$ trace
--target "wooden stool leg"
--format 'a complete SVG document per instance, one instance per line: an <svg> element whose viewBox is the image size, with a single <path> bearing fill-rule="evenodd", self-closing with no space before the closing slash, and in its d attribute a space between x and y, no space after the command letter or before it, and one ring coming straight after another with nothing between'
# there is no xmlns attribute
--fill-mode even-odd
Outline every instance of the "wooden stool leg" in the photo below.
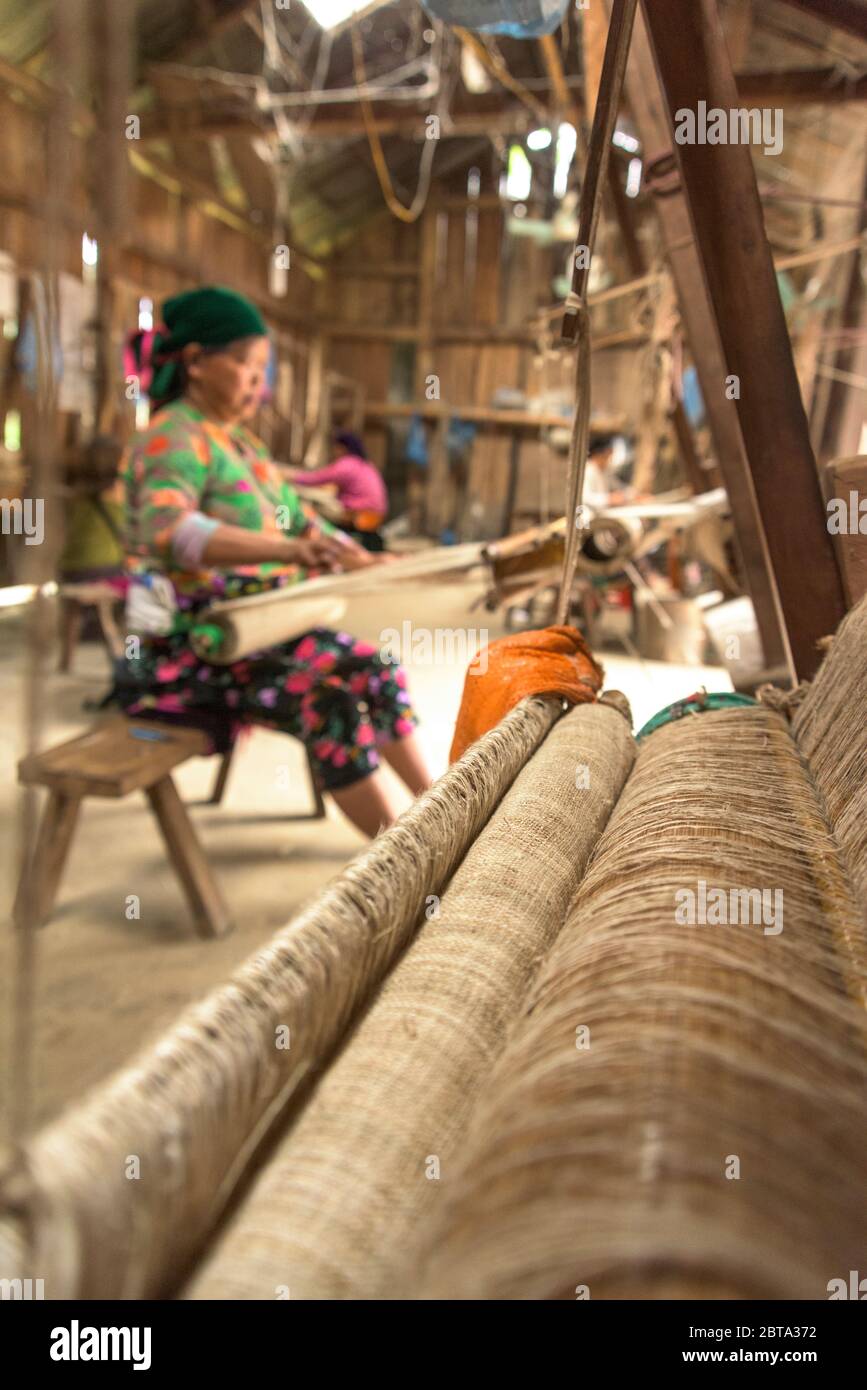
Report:
<svg viewBox="0 0 867 1390"><path fill-rule="evenodd" d="M79 641L83 618L83 610L81 606L76 600L67 599L63 601L61 613L61 645L59 667L60 673L67 673L71 671L74 654Z"/></svg>
<svg viewBox="0 0 867 1390"><path fill-rule="evenodd" d="M31 862L24 865L17 892L13 913L14 920L18 926L27 926L32 913L34 926L41 925L49 915L53 906L77 821L81 798L51 790L44 809Z"/></svg>
<svg viewBox="0 0 867 1390"><path fill-rule="evenodd" d="M314 799L314 818L319 819L325 818L326 814L326 808L319 781L313 765L312 759L309 751L305 744L305 751L307 764L310 776L311 785Z"/></svg>
<svg viewBox="0 0 867 1390"><path fill-rule="evenodd" d="M97 608L102 635L108 651L113 663L123 658L124 654L124 643L115 618L115 600L99 600Z"/></svg>
<svg viewBox="0 0 867 1390"><path fill-rule="evenodd" d="M163 835L168 852L193 912L196 930L201 936L214 937L226 934L232 925L227 908L201 845L171 777L167 775L147 789L147 794Z"/></svg>
<svg viewBox="0 0 867 1390"><path fill-rule="evenodd" d="M211 794L207 804L218 805L222 802L231 768L232 762L235 752L235 744L221 758L220 765Z"/></svg>

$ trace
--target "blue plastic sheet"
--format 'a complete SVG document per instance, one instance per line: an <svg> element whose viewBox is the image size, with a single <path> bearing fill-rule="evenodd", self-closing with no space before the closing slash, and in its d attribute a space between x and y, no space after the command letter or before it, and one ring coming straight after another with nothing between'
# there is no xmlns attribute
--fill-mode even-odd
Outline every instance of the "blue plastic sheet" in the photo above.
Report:
<svg viewBox="0 0 867 1390"><path fill-rule="evenodd" d="M561 23L570 0L425 0L424 8L433 16L452 26L459 26L478 32L502 34L517 38L534 38L554 32Z"/></svg>

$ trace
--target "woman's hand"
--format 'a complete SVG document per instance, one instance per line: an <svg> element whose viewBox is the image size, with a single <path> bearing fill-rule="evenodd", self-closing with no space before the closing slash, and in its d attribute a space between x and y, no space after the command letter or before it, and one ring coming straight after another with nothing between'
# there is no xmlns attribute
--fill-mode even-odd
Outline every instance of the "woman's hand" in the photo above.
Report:
<svg viewBox="0 0 867 1390"><path fill-rule="evenodd" d="M364 569L381 562L381 555L370 552L355 542L347 538L341 543L342 561L343 568L347 571Z"/></svg>
<svg viewBox="0 0 867 1390"><path fill-rule="evenodd" d="M309 569L322 569L334 572L347 568L345 553L345 546L334 538L324 534L313 538L289 539L285 542L288 562Z"/></svg>

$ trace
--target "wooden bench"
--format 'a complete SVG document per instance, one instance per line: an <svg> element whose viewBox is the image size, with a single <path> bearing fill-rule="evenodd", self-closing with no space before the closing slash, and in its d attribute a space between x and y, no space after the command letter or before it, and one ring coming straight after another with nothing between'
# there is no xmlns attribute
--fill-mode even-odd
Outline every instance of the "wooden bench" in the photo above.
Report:
<svg viewBox="0 0 867 1390"><path fill-rule="evenodd" d="M112 661L119 660L123 655L123 640L115 616L116 609L123 600L123 595L116 587L107 582L96 581L62 583L60 587L61 602L61 634L59 668L60 673L70 673L86 610L91 607L96 610L104 643Z"/></svg>
<svg viewBox="0 0 867 1390"><path fill-rule="evenodd" d="M19 779L24 785L44 785L50 793L42 817L32 859L23 871L14 908L16 922L42 924L51 913L77 821L80 804L88 796L118 799L140 789L146 793L193 915L195 929L202 937L218 937L232 929L229 913L210 866L170 773L190 757L208 755L212 748L207 734L197 729L170 727L152 721L113 716L87 733L48 750L23 759L19 765ZM221 797L229 764L225 759L218 784Z"/></svg>

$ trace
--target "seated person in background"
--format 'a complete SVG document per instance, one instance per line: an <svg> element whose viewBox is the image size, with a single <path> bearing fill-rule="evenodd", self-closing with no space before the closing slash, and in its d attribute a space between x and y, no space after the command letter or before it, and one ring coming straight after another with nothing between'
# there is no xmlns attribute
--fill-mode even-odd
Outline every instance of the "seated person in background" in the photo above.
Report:
<svg viewBox="0 0 867 1390"><path fill-rule="evenodd" d="M139 654L127 656L117 677L116 696L129 714L183 719L218 716L233 725L260 724L292 735L306 745L319 782L355 826L371 837L396 818L396 806L379 764L382 756L415 795L430 786L403 671L347 632L318 628L227 665L213 665L194 651L189 635L212 600L254 594L303 581L319 571L358 569L379 561L307 510L246 423L259 409L270 351L266 325L255 306L227 289L206 288L177 295L164 306L165 325L153 341L150 426L133 437L122 464L129 566L128 631L141 636ZM131 343L138 354L144 340L137 334Z"/></svg>
<svg viewBox="0 0 867 1390"><path fill-rule="evenodd" d="M82 582L106 580L124 581L123 504L118 475L120 448L112 439L98 435L88 446L83 468L75 479L66 510L64 547L59 564L61 579L66 582ZM121 592L126 584L119 582Z"/></svg>
<svg viewBox="0 0 867 1390"><path fill-rule="evenodd" d="M617 477L614 468L614 449L615 435L605 435L596 437L590 444L584 479L583 502L596 512L626 502L630 498L631 489L624 488Z"/></svg>
<svg viewBox="0 0 867 1390"><path fill-rule="evenodd" d="M338 501L343 510L342 524L349 534L369 551L382 551L383 541L377 530L388 513L388 495L381 473L367 457L363 442L359 437L348 431L339 431L333 437L331 462L327 466L312 470L297 469L289 472L290 480L296 484L314 487L335 486Z"/></svg>

